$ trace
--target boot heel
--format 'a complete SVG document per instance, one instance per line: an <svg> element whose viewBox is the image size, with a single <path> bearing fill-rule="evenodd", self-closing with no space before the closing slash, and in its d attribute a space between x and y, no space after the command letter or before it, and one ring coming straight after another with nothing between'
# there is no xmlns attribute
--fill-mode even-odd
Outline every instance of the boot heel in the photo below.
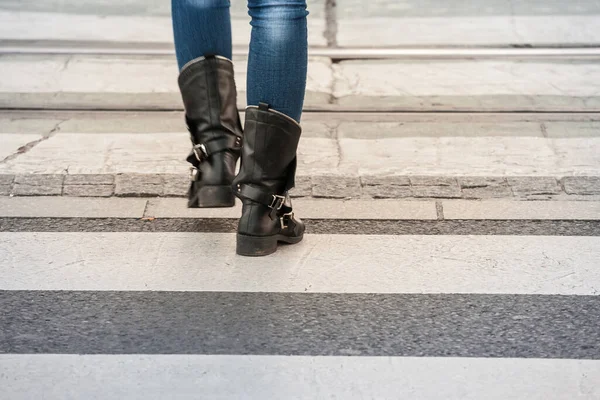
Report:
<svg viewBox="0 0 600 400"><path fill-rule="evenodd" d="M277 235L263 237L242 235L238 233L237 237L236 254L244 256L265 256L274 253L277 249L278 242L277 239Z"/></svg>
<svg viewBox="0 0 600 400"><path fill-rule="evenodd" d="M198 190L190 199L188 203L188 208L208 208L231 207L235 206L235 197L232 188L226 184L221 186L204 186L198 189Z"/></svg>

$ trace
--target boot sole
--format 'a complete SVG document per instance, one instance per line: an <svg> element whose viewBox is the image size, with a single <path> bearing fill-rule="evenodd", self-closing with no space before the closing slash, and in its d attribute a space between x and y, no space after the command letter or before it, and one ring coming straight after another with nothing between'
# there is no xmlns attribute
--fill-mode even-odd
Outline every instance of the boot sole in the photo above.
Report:
<svg viewBox="0 0 600 400"><path fill-rule="evenodd" d="M266 256L275 253L278 247L278 243L295 244L303 240L303 235L296 237L292 237L281 235L266 236L264 237L243 235L238 233L236 241L236 253L239 255L253 257Z"/></svg>
<svg viewBox="0 0 600 400"><path fill-rule="evenodd" d="M235 206L235 198L231 186L225 185L219 186L203 186L188 200L188 208L216 208L231 207Z"/></svg>

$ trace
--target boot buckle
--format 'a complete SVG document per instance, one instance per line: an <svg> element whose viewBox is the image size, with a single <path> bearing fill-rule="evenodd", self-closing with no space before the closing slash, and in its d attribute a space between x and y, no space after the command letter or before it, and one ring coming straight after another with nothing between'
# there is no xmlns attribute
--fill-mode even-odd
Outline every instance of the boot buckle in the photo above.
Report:
<svg viewBox="0 0 600 400"><path fill-rule="evenodd" d="M190 179L191 181L195 181L199 172L197 168L193 166L191 167L190 168Z"/></svg>
<svg viewBox="0 0 600 400"><path fill-rule="evenodd" d="M272 210L278 211L282 208L285 202L286 198L285 196L277 195L272 195L273 198L271 203L268 208L274 209Z"/></svg>
<svg viewBox="0 0 600 400"><path fill-rule="evenodd" d="M293 219L294 215L294 214L293 210L292 212L286 213L280 216L280 225L282 230L285 229L287 229L289 226L289 221Z"/></svg>
<svg viewBox="0 0 600 400"><path fill-rule="evenodd" d="M203 144L197 144L199 145L194 145L192 150L196 158L199 162L202 162L207 156L208 158L208 153L205 145Z"/></svg>

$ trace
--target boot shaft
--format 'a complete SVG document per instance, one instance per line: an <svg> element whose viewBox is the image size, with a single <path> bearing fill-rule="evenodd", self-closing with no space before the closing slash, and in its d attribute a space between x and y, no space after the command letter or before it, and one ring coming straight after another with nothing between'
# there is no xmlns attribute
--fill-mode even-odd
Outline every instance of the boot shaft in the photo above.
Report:
<svg viewBox="0 0 600 400"><path fill-rule="evenodd" d="M301 127L295 120L273 110L268 109L268 105L262 103L257 107L248 107L246 111L246 120L244 128L244 141L242 149L240 172L233 183L238 184L249 184L253 186L261 187L274 194L282 194L293 187L296 167L296 153L301 133Z"/></svg>
<svg viewBox="0 0 600 400"><path fill-rule="evenodd" d="M182 69L178 81L190 130L195 142L200 143L215 138L215 131L242 137L241 123L237 107L237 98L233 64L230 60L222 57L210 56L193 60Z"/></svg>
<svg viewBox="0 0 600 400"><path fill-rule="evenodd" d="M192 165L190 189L188 193L188 207L231 207L236 203L231 185L235 175L236 163L240 153L242 130L236 102L237 97L234 76L233 65L230 60L220 57L210 56L193 60L182 69L178 80L186 113L186 120L190 134L193 148L187 159Z"/></svg>
<svg viewBox="0 0 600 400"><path fill-rule="evenodd" d="M270 237L270 249L272 250L273 240L290 240L296 240L302 237L304 227L302 223L293 219L292 206L287 191L293 187L296 168L296 153L301 133L301 127L295 120L273 110L269 110L268 105L262 103L257 107L249 107L246 111L246 119L240 171L234 181L234 191L243 202L242 214L238 227L238 244L241 237L245 237L242 242L254 243L259 238ZM246 255L253 252L248 249L242 251L238 246L238 251Z"/></svg>

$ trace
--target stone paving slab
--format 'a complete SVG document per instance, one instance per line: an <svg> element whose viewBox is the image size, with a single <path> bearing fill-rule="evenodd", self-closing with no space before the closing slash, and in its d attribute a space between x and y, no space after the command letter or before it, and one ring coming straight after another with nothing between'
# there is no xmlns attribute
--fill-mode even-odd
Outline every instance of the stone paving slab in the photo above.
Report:
<svg viewBox="0 0 600 400"><path fill-rule="evenodd" d="M0 213L2 217L41 217L74 218L78 217L95 218L142 218L146 206L147 200L134 198L126 199L110 198L106 199L102 198L51 197L0 197Z"/></svg>
<svg viewBox="0 0 600 400"><path fill-rule="evenodd" d="M347 47L434 46L471 46L482 45L491 46L530 45L535 46L592 44L600 42L600 35L595 28L600 20L598 12L586 14L581 11L576 15L559 11L554 7L548 7L543 11L532 11L532 15L513 15L512 6L508 15L499 10L477 15L461 15L460 11L450 11L451 16L443 15L448 6L418 7L422 16L405 8L401 10L389 5L374 5L370 7L362 4L360 15L342 14L337 17L337 34L334 38L338 45ZM170 17L160 15L119 15L115 13L103 14L99 9L97 15L77 10L73 13L57 12L57 7L50 10L31 12L37 7L27 7L18 12L0 9L0 40L81 40L110 43L149 43L172 44L173 38ZM235 46L247 46L250 36L249 17L242 12L234 13L232 24L233 42ZM314 46L326 46L327 41L324 35L326 24L322 13L316 12L309 17L309 43ZM324 5L309 5L309 9L321 11ZM379 9L380 13L368 13L375 7ZM344 10L345 6L341 3L339 9Z"/></svg>
<svg viewBox="0 0 600 400"><path fill-rule="evenodd" d="M42 110L31 112L32 111L15 110L7 111L0 111L0 138L3 142L14 141L18 144L38 139L30 135L41 133L46 135L50 132L73 133L88 133L105 134L109 133L138 134L146 134L150 132L173 133L180 133L186 130L183 111L140 111L136 112L71 111ZM338 124L339 114L319 113L304 113L302 121L302 137L327 138L332 138L336 136L335 129ZM29 134L22 136L23 141L14 134ZM244 118L243 110L240 114L243 122ZM589 129L590 135L595 130ZM7 133L13 136L3 135Z"/></svg>
<svg viewBox="0 0 600 400"><path fill-rule="evenodd" d="M14 179L11 194L17 196L39 196L43 195L48 196L58 196L62 195L62 191L64 179L64 175L54 174L27 174L23 175L16 175Z"/></svg>
<svg viewBox="0 0 600 400"><path fill-rule="evenodd" d="M145 109L182 109L182 103L177 84L178 69L174 57L154 56L44 55L0 55L0 68L4 73L0 78L0 106L10 108L70 108ZM306 106L328 104L331 96L332 72L329 59L311 57L307 85ZM244 109L246 98L245 94L247 61L243 58L236 60L236 78L238 89L238 105Z"/></svg>
<svg viewBox="0 0 600 400"><path fill-rule="evenodd" d="M332 199L303 199L294 200L294 208L303 218L318 219L364 219L387 220L434 220L438 218L434 201L422 201L374 200L351 200L343 201ZM239 218L241 211L241 203L237 200L236 207L216 209L188 209L184 199L174 199L163 198L159 199L150 199L144 217L169 218Z"/></svg>
<svg viewBox="0 0 600 400"><path fill-rule="evenodd" d="M594 138L557 139L540 137L445 137L439 138L423 137L372 139L339 139L342 157L338 170L345 174L366 175L394 175L479 176L537 176L600 175L600 141Z"/></svg>
<svg viewBox="0 0 600 400"><path fill-rule="evenodd" d="M28 144L37 140L41 139L42 136L37 134L0 134L0 161L1 161L10 156L17 153L20 148Z"/></svg>
<svg viewBox="0 0 600 400"><path fill-rule="evenodd" d="M576 45L600 43L600 33L597 28L600 23L600 15L542 15L515 16L507 15L441 16L392 17L388 15L371 18L339 18L337 41L339 46L354 47L371 47L375 45L382 47L409 46L490 46L528 45L536 47L563 45ZM370 32L366 36L363 32Z"/></svg>
<svg viewBox="0 0 600 400"><path fill-rule="evenodd" d="M311 199L302 198L294 200L294 207L303 218L311 219L394 220L587 220L600 220L600 201L562 201L558 202L538 201L519 202L503 200L459 200L445 199L437 202L430 200L379 200L367 199L359 200ZM205 219L239 218L242 206L238 200L235 207L210 209L187 209L186 199L168 198L158 198L144 199L136 198L52 197L0 197L0 217L39 218L178 218Z"/></svg>
<svg viewBox="0 0 600 400"><path fill-rule="evenodd" d="M333 64L327 58L311 58L307 88L306 109L329 110L344 109L377 111L394 110L435 110L522 111L527 110L600 111L600 63L596 60L552 60L544 61L522 60L502 61L480 60L448 61L401 61L397 60L377 61L349 61ZM177 68L172 57L157 56L29 55L1 55L0 66L6 73L0 78L0 107L14 108L133 109L181 109L182 105L176 82ZM240 108L245 106L246 61L238 59L236 73Z"/></svg>
<svg viewBox="0 0 600 400"><path fill-rule="evenodd" d="M516 2L509 0L481 0L477 2L466 2L462 0L446 0L442 2L435 0L373 0L369 1L361 0L344 0L337 3L337 13L340 20L359 17L374 17L391 16L399 18L428 16L435 17L453 17L468 16L472 17L491 16L508 16L549 15L559 16L564 15L589 15L600 14L600 4L594 0L579 0L575 2L567 2L560 0L529 0L525 2ZM43 7L45 2L36 0L26 0L26 2L37 3L35 7ZM158 0L146 0L151 4Z"/></svg>
<svg viewBox="0 0 600 400"><path fill-rule="evenodd" d="M593 195L600 195L600 177L591 177L587 179L580 177L568 177L563 180L564 191L568 194Z"/></svg>
<svg viewBox="0 0 600 400"><path fill-rule="evenodd" d="M67 172L74 174L131 173L151 174L156 173L168 174L172 173L181 174L189 170L189 164L184 160L190 149L189 134L182 132L178 133L147 133L143 135L128 135L116 133L99 135L60 133L34 147L17 158L0 165L0 173L14 172L19 173L48 173L55 174ZM337 146L335 139L315 138L302 139L299 149L299 169L306 171L304 175L333 171L340 162Z"/></svg>
<svg viewBox="0 0 600 400"><path fill-rule="evenodd" d="M567 176L600 176L600 137L545 137L541 127L522 137L500 136L440 136L418 136L422 128L417 124L406 123L404 127L409 130L414 126L415 137L394 137L378 139L361 139L345 138L345 124L336 128L337 138L305 137L300 140L298 175L303 176L329 175L343 177L403 175L418 176L542 176L562 177ZM22 153L16 153L0 164L0 174L106 174L130 173L153 174L186 174L189 168L184 159L190 147L188 134L183 132L134 134L114 133L99 134L65 133L59 131ZM372 135L373 123L355 123L363 126L366 138ZM353 126L350 131L356 132L357 127ZM376 131L373 136L380 136Z"/></svg>
<svg viewBox="0 0 600 400"><path fill-rule="evenodd" d="M41 12L31 12L29 8L19 12L4 10L0 10L0 40L54 40L135 43L162 43L172 45L173 41L172 23L170 17L161 16L88 14L75 13ZM232 20L232 36L233 44L237 46L248 46L251 28L249 24L249 17L240 15ZM325 24L322 18L310 18L309 23L309 43L314 46L323 46L327 44L323 35Z"/></svg>
<svg viewBox="0 0 600 400"><path fill-rule="evenodd" d="M383 61L348 61L333 65L335 84L333 93L337 105L374 110L398 107L429 109L476 109L483 110L506 109L516 110L525 109L546 109L571 110L600 109L600 64L597 60L575 61L562 60L544 61L519 60L509 61L474 60L454 61L409 61L387 60Z"/></svg>
<svg viewBox="0 0 600 400"><path fill-rule="evenodd" d="M468 120L457 122L450 121L420 122L405 120L402 115L398 115L395 122L383 122L375 121L371 122L345 121L340 122L336 129L339 138L348 139L377 139L423 137L534 137L542 138L544 134L540 122L508 122L489 120L485 122L472 122ZM547 122L545 127L552 126L553 131L570 128L572 133L579 132L579 128L573 129L572 123L566 123L565 126L554 127L555 122ZM600 128L600 123L592 123L595 133L600 136L600 132L594 129ZM580 129L588 132L587 124Z"/></svg>
<svg viewBox="0 0 600 400"><path fill-rule="evenodd" d="M521 219L534 220L544 220L548 219L559 220L596 220L600 219L600 202L563 201L559 202L537 201L519 202L496 200L478 201L456 200L457 201L448 200L443 202L443 211L445 219L478 220L517 220Z"/></svg>
<svg viewBox="0 0 600 400"><path fill-rule="evenodd" d="M589 112L585 113L499 113L391 112L362 112L358 113L336 112L305 112L302 117L302 137L334 138L339 137L358 139L375 139L391 137L494 136L514 136L563 138L600 137L600 113ZM65 133L117 133L180 132L185 131L183 111L127 111L63 110L0 110L0 134L7 133L47 134L51 131ZM241 116L243 122L244 114L242 109Z"/></svg>
<svg viewBox="0 0 600 400"><path fill-rule="evenodd" d="M600 4L594 0L579 0L575 2L566 2L559 0L530 0L516 3L509 0L483 0L475 3L458 0L447 0L442 3L436 0L369 0L346 0L336 3L335 8L339 20L360 17L368 18L386 16L399 18L428 16L437 17L446 17L469 16L475 17L486 16L559 15L587 15L600 14ZM117 3L104 0L81 0L77 2L67 2L60 0L14 0L1 3L0 8L9 11L61 12L67 14L165 16L170 16L171 4L162 0L127 0ZM308 0L308 7L311 17L322 17L326 0ZM240 1L231 3L231 17L247 17L247 2Z"/></svg>
<svg viewBox="0 0 600 400"><path fill-rule="evenodd" d="M307 176L298 176L296 188L291 191L292 198L318 198L343 200L356 199L400 199L409 200L432 199L468 199L485 200L494 199L517 200L595 201L600 201L600 176L536 177L527 176L519 177L507 177L481 176L477 177L421 176L367 176L355 177L328 175L319 175ZM32 174L0 175L0 187L4 196L51 196L78 197L185 197L189 186L188 176L184 174L136 174L74 175L52 174ZM106 179L97 179L102 175Z"/></svg>

